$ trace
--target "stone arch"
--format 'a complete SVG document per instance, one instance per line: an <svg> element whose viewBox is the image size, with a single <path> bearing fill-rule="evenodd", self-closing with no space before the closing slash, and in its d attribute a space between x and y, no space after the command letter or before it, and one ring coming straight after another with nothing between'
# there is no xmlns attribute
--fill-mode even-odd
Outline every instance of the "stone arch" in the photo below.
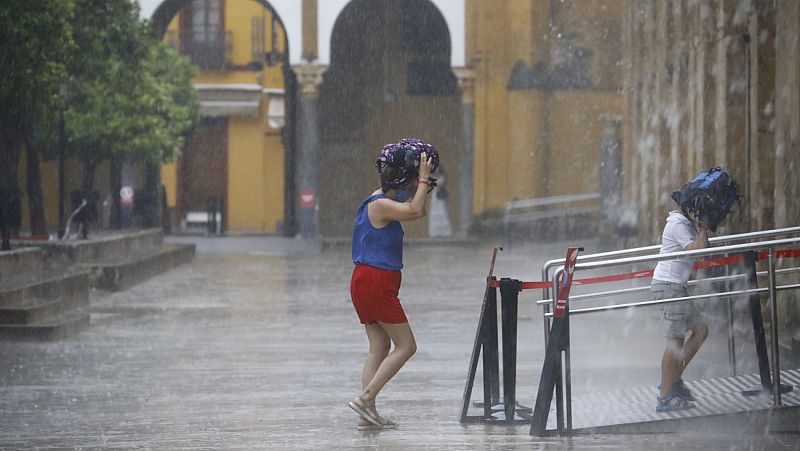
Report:
<svg viewBox="0 0 800 451"><path fill-rule="evenodd" d="M457 83L450 64L450 33L442 14L430 0L352 0L340 13L333 28L330 63L320 90L320 218L320 229L324 235L346 236L351 232L352 214L362 199L378 185L373 163L382 144L411 136L430 141L438 148L448 169L448 184L450 211L457 205L457 170L461 133L461 111ZM425 235L427 228L423 221L408 224L407 231L414 235Z"/></svg>
<svg viewBox="0 0 800 451"><path fill-rule="evenodd" d="M175 15L188 4L192 0L163 0L156 8L153 12L150 19L153 27L154 33L159 39L163 36L170 22ZM290 47L291 43L288 38L288 32L286 27L280 14L270 2L265 0L250 0L259 4L270 12L278 21L285 35L286 48L287 57L292 49ZM289 60L288 56L286 59Z"/></svg>
<svg viewBox="0 0 800 451"><path fill-rule="evenodd" d="M284 147L284 194L283 199L284 209L283 214L284 222L280 231L285 235L292 235L296 232L295 209L296 189L294 179L294 171L296 148L296 122L295 118L297 89L297 78L290 65L291 46L292 42L289 38L290 32L277 8L268 0L249 0L258 4L269 12L279 25L282 32L285 45L285 53L283 58L280 62L283 74L285 108L284 112L285 122L281 139ZM154 35L159 39L162 39L171 21L192 0L163 0L155 9L150 17ZM285 3L285 0L276 0L280 3Z"/></svg>

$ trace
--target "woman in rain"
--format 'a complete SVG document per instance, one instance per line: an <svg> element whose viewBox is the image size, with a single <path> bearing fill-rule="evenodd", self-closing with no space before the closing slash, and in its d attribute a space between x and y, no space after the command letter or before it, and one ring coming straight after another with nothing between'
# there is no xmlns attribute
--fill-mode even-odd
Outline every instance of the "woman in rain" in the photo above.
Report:
<svg viewBox="0 0 800 451"><path fill-rule="evenodd" d="M398 297L403 265L403 229L400 222L416 220L425 216L429 193L435 185L435 180L429 176L438 166L438 153L432 145L416 139L403 139L398 143L385 145L376 164L382 186L362 202L355 219L352 243L352 257L355 265L350 284L351 299L360 321L364 325L369 344L369 350L362 372L362 393L347 404L361 416L357 426L361 429L397 428L397 423L380 416L375 405L376 397L384 386L416 351L416 344L412 331ZM389 352L392 342L395 350Z"/></svg>

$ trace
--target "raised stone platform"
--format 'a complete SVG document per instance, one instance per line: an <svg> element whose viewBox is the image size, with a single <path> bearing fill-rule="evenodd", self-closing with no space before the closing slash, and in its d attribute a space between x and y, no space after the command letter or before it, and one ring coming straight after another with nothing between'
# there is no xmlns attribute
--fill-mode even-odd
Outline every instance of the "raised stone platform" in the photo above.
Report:
<svg viewBox="0 0 800 451"><path fill-rule="evenodd" d="M96 237L86 240L38 241L16 241L17 245L38 247L47 254L47 259L57 264L74 267L90 272L91 287L115 291L124 289L181 264L191 261L195 252L195 246L191 244L164 244L162 229L154 229Z"/></svg>
<svg viewBox="0 0 800 451"><path fill-rule="evenodd" d="M120 258L112 258L98 259L83 265L92 271L92 283L95 287L108 290L117 291L124 289L164 272L172 268L191 261L194 257L195 249L193 245L177 244L163 244L157 247L145 249L145 252L132 253Z"/></svg>
<svg viewBox="0 0 800 451"><path fill-rule="evenodd" d="M0 253L0 339L54 339L74 335L89 324L89 288L96 288L115 291L124 289L191 260L196 252L193 244L164 244L161 229L152 229L144 231L93 237L88 240L39 241L13 240L14 250Z"/></svg>
<svg viewBox="0 0 800 451"><path fill-rule="evenodd" d="M47 260L46 254L40 249L32 248L0 252L0 339L52 339L73 335L89 324L88 302L89 278L89 271L55 265Z"/></svg>

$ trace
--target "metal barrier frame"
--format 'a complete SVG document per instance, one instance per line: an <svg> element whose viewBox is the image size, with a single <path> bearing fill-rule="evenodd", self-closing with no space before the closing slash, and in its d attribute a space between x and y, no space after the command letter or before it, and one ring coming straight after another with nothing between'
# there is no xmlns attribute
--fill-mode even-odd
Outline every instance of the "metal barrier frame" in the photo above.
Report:
<svg viewBox="0 0 800 451"><path fill-rule="evenodd" d="M728 243L754 239L770 238L785 235L800 234L800 226L766 230L713 237L708 240L711 245L716 244ZM603 260L609 258L621 257L629 255L645 255L660 252L661 244L655 244L641 247L581 255L578 256L578 263ZM563 259L553 259L548 261L543 265L542 272L542 281L551 281L550 274L550 270L563 265ZM550 313L550 304L545 304L543 310L544 336L546 346L548 338L548 332L550 329L550 320L546 313ZM542 291L542 299L546 300L550 299L550 289L545 287Z"/></svg>
<svg viewBox="0 0 800 451"><path fill-rule="evenodd" d="M800 289L800 283L776 286L775 251L777 247L800 244L800 237L764 241L653 255L645 255L590 262L585 260L597 260L598 253L583 259L579 258L574 270L579 271L594 270L621 265L669 260L690 257L694 258L729 253L767 249L767 263L768 287L762 288L739 290L659 300L642 301L571 310L568 306L566 313L568 316L574 314L585 314L597 312L662 304L698 299L725 298L747 294L768 294L770 307L772 368L772 392L774 406L781 406L780 373L780 361L778 339L777 304L777 291ZM565 353L564 373L567 414L567 430L571 432L571 380L569 354L568 349ZM800 231L800 227L744 234L735 236L719 237L718 241L737 239L747 239L754 237L774 236L774 234L793 233ZM558 290L558 281L564 271L563 263L554 272L552 281L554 293ZM623 251L615 251L604 255L622 255ZM548 319L554 315L546 310L543 315ZM543 303L543 309L547 309L550 303Z"/></svg>

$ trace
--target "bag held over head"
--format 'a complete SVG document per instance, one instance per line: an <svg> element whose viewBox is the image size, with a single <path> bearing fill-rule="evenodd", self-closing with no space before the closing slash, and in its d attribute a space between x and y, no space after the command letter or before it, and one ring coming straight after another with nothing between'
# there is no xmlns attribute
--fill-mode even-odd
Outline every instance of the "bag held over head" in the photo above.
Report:
<svg viewBox="0 0 800 451"><path fill-rule="evenodd" d="M678 191L673 192L671 197L679 204L684 214L694 213L702 224L714 232L730 211L734 204L739 203L742 197L737 182L719 167L715 167L699 173L692 181L685 185Z"/></svg>

